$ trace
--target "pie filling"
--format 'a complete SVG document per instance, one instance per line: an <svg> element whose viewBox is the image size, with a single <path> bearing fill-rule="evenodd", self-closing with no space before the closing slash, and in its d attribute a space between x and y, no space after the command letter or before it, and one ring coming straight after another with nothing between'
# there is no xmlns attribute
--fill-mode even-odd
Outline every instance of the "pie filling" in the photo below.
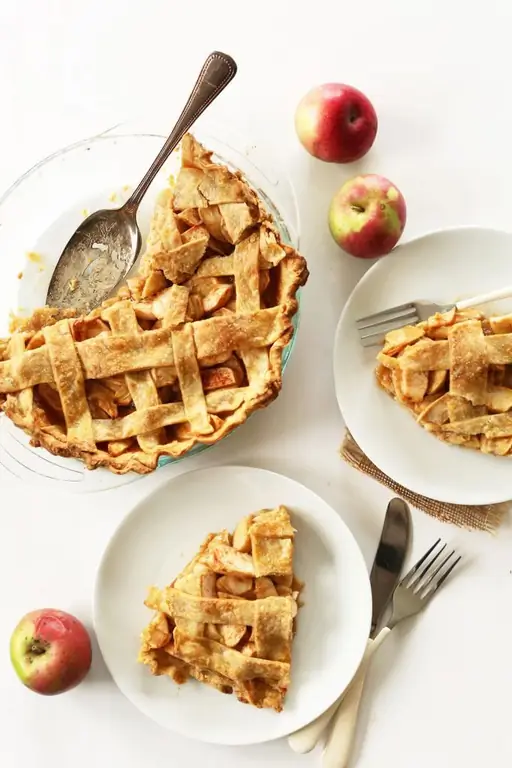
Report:
<svg viewBox="0 0 512 768"><path fill-rule="evenodd" d="M478 450L484 453L502 456L512 454L512 315L487 318L476 310L459 311L454 309L447 313L435 315L425 322L393 331L387 335L384 346L378 356L376 374L379 385L413 414L419 424L436 437L448 443Z"/></svg>
<svg viewBox="0 0 512 768"><path fill-rule="evenodd" d="M31 442L56 454L81 458L89 469L104 465L116 473L153 471L160 456L180 457L198 443L214 444L255 410L268 405L281 390L281 353L292 337L297 290L309 277L304 258L283 242L260 198L241 176L214 162L211 154L188 133L182 141L182 166L174 185L160 192L137 275L129 279L116 296L85 316L75 318L73 310L44 307L25 320L16 320L11 338L0 340L0 406L11 420L31 435Z"/></svg>
<svg viewBox="0 0 512 768"><path fill-rule="evenodd" d="M144 605L156 612L142 634L139 661L148 666L152 675L166 675L179 685L192 678L212 686L223 693L234 694L241 702L281 711L290 681L291 655L299 595L304 585L293 574L293 556L294 532L288 510L281 506L272 510L263 510L240 521L232 535L226 531L208 535L194 558L167 588L151 588Z"/></svg>

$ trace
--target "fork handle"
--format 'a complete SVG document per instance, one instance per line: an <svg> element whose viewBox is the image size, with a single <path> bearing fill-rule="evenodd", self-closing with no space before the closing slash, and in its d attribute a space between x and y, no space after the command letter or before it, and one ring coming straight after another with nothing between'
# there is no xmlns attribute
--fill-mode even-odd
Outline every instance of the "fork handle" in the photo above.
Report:
<svg viewBox="0 0 512 768"><path fill-rule="evenodd" d="M355 734L358 715L365 680L370 661L373 655L387 636L391 630L385 626L374 640L369 639L361 664L344 697L333 719L330 731L327 740L322 763L322 768L348 768L350 757Z"/></svg>
<svg viewBox="0 0 512 768"><path fill-rule="evenodd" d="M512 285L489 293L470 298L456 303L456 307L460 310L467 309L478 305L487 303L489 302L512 297Z"/></svg>

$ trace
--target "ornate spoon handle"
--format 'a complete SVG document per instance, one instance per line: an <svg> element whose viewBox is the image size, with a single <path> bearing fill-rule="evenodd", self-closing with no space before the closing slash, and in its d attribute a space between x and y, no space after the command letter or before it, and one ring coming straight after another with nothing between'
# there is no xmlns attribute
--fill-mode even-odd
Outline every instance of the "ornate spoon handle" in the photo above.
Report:
<svg viewBox="0 0 512 768"><path fill-rule="evenodd" d="M229 55L216 51L208 56L204 64L187 102L170 135L145 175L123 208L134 214L147 190L158 172L184 135L205 110L225 88L236 75L237 67L235 62Z"/></svg>

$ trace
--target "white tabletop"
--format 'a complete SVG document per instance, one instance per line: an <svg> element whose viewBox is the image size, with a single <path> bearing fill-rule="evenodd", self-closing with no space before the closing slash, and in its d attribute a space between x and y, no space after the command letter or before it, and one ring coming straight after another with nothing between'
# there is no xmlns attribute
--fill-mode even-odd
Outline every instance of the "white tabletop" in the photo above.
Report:
<svg viewBox="0 0 512 768"><path fill-rule="evenodd" d="M232 750L187 741L148 722L118 693L96 649L90 678L73 692L47 700L22 688L11 669L6 648L12 628L25 611L48 605L71 611L90 624L92 587L98 560L114 528L133 505L154 488L187 469L225 463L243 463L271 468L303 481L335 507L354 531L370 566L390 493L343 464L336 453L344 430L335 401L331 368L333 334L344 301L367 265L342 253L331 240L325 223L328 201L341 182L361 169L386 174L402 189L408 204L406 239L445 225L470 224L511 227L512 119L509 84L512 9L508 0L490 0L483 5L444 0L416 3L409 0L366 0L362 3L261 0L257 3L196 0L192 3L124 0L18 0L0 7L0 63L3 109L0 124L0 188L4 188L35 161L62 146L130 117L160 111L170 126L205 54L216 47L234 55L240 74L213 109L215 116L260 141L266 136L287 162L298 194L302 220L302 249L309 262L312 276L303 296L302 326L280 399L215 449L118 490L90 497L51 493L27 487L1 472L0 580L2 585L0 684L0 765L12 768L180 766L321 766L320 752L299 758L283 742ZM414 512L415 556L439 534L459 545L468 562L418 621L398 628L375 658L364 703L364 736L359 736L354 763L363 768L392 765L396 768L511 766L512 750L509 721L512 664L509 638L512 631L512 535L507 521L498 536L461 532ZM358 85L373 100L381 123L376 145L364 161L354 166L330 166L310 159L294 139L293 112L298 100L311 85L332 80ZM8 270L9 253L1 256Z"/></svg>

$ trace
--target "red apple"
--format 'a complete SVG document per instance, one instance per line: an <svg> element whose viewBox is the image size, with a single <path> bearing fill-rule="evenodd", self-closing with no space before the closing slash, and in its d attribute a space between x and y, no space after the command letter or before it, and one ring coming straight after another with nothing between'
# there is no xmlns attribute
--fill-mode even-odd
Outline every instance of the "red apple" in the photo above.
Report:
<svg viewBox="0 0 512 768"><path fill-rule="evenodd" d="M35 692L45 695L51 695L64 692L78 685L89 671L92 655L90 638L83 624L75 617L62 611L51 609L43 609L29 613L22 618L12 634L10 644L10 653L13 666L23 684Z"/></svg>
<svg viewBox="0 0 512 768"><path fill-rule="evenodd" d="M393 183L384 177L374 174L357 176L345 182L332 200L329 211L329 228L334 239L339 246L351 255L362 258L372 258L382 256L390 252L398 241L404 229L406 220L406 205L403 195Z"/></svg>
<svg viewBox="0 0 512 768"><path fill-rule="evenodd" d="M377 131L378 122L376 113L371 103L365 95L357 89L347 85L336 83L327 83L314 88L305 95L298 105L295 116L295 128L300 141L308 152L319 159L329 162L346 163L360 159L368 152L374 141Z"/></svg>

